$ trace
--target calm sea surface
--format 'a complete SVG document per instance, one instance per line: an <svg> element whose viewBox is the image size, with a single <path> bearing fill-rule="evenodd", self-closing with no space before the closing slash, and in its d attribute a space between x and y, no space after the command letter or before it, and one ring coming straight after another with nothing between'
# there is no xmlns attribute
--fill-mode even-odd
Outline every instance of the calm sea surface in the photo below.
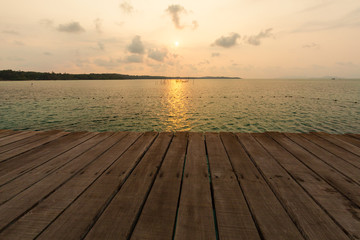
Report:
<svg viewBox="0 0 360 240"><path fill-rule="evenodd" d="M225 80L217 79L205 80L189 80L188 82L172 80L144 80L50 81L0 82L0 129L33 130L44 130L57 129L69 131L215 131L258 132L270 131L295 132L323 131L330 133L360 133L360 80Z"/></svg>

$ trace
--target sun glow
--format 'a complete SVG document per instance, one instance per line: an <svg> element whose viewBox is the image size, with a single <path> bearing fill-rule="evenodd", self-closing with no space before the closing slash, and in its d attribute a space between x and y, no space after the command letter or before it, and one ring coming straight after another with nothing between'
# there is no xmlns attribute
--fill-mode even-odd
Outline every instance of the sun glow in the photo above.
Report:
<svg viewBox="0 0 360 240"><path fill-rule="evenodd" d="M191 129L190 127L192 123L188 118L188 107L186 98L189 92L188 88L188 84L184 83L180 81L172 80L167 80L168 94L163 103L165 105L168 112L167 115L163 121L169 123L165 131L175 132L173 131L190 131Z"/></svg>
<svg viewBox="0 0 360 240"><path fill-rule="evenodd" d="M175 47L178 47L179 46L179 42L177 41L174 42Z"/></svg>

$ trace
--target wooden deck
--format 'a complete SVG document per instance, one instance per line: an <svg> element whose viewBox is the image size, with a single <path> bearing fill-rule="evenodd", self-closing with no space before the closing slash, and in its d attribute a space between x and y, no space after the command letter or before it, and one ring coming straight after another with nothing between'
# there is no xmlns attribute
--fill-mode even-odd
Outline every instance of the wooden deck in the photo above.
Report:
<svg viewBox="0 0 360 240"><path fill-rule="evenodd" d="M82 132L70 133L57 131L37 132L0 130L0 239L161 239L335 239L360 239L360 134L334 135L319 133L304 134L272 133L253 134L237 133L156 133L116 132L96 133Z"/></svg>

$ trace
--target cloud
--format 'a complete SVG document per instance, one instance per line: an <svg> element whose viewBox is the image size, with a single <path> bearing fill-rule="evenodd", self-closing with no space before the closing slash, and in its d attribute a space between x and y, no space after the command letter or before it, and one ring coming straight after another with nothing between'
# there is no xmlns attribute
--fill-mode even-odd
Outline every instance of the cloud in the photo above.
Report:
<svg viewBox="0 0 360 240"><path fill-rule="evenodd" d="M120 6L120 7L124 13L128 14L132 13L134 9L132 5L128 2L124 1L126 2L121 3Z"/></svg>
<svg viewBox="0 0 360 240"><path fill-rule="evenodd" d="M231 33L227 36L222 36L216 40L215 41L212 45L213 46L218 46L226 48L230 48L236 45L237 44L237 40L240 39L240 35L236 33ZM257 46L261 44L261 40L272 36L272 28L270 28L260 32L257 35L253 35L248 37L246 35L243 39L244 42L253 45ZM212 57L217 57L221 55L218 53L212 53Z"/></svg>
<svg viewBox="0 0 360 240"><path fill-rule="evenodd" d="M134 37L131 44L127 47L127 50L132 53L139 54L143 54L145 53L145 49L143 44L141 40L141 37L137 35L137 36Z"/></svg>
<svg viewBox="0 0 360 240"><path fill-rule="evenodd" d="M215 41L212 45L218 46L226 48L229 48L235 46L237 43L237 39L240 38L240 35L236 33L232 33L228 35L230 36L222 36L216 40Z"/></svg>
<svg viewBox="0 0 360 240"><path fill-rule="evenodd" d="M49 19L43 19L39 21L40 24L45 26L48 27L52 27L54 23L53 20Z"/></svg>
<svg viewBox="0 0 360 240"><path fill-rule="evenodd" d="M190 23L181 23L181 22L180 18L181 14L187 14L188 12L183 6L176 4L172 4L174 5L169 5L167 9L165 10L169 15L170 16L175 27L175 28L180 30L186 28L191 28L192 30L196 30L199 26L199 25L198 21L194 20ZM192 11L189 12L192 13Z"/></svg>
<svg viewBox="0 0 360 240"><path fill-rule="evenodd" d="M184 27L185 26L181 26L180 21L180 15L181 13L185 13L187 12L183 6L179 5L170 5L166 10L166 11L171 17L174 24L177 29L183 29Z"/></svg>
<svg viewBox="0 0 360 240"><path fill-rule="evenodd" d="M333 29L344 28L359 28L360 26L360 8L359 8L352 11L340 18L334 20L326 21L311 21L304 24L291 32L293 33L300 32L311 32L327 30Z"/></svg>
<svg viewBox="0 0 360 240"><path fill-rule="evenodd" d="M116 25L120 27L124 25L125 22L123 21L119 22L115 22Z"/></svg>
<svg viewBox="0 0 360 240"><path fill-rule="evenodd" d="M88 60L90 59L82 58L78 58L80 59L76 59L74 62L76 66L82 68L86 68L90 67L90 63L92 63Z"/></svg>
<svg viewBox="0 0 360 240"><path fill-rule="evenodd" d="M357 67L357 65L352 62L337 62L336 64L343 67Z"/></svg>
<svg viewBox="0 0 360 240"><path fill-rule="evenodd" d="M262 31L258 34L257 35L253 35L247 38L246 42L249 44L256 46L260 45L262 39L271 37L272 35L271 30L272 32L272 28L270 28L263 31Z"/></svg>
<svg viewBox="0 0 360 240"><path fill-rule="evenodd" d="M192 29L195 30L197 29L199 25L197 21L195 20L193 21L192 22Z"/></svg>
<svg viewBox="0 0 360 240"><path fill-rule="evenodd" d="M100 59L96 59L94 62L94 64L101 67L112 68L119 66L119 65L121 61L122 60L116 60L112 59L108 60Z"/></svg>
<svg viewBox="0 0 360 240"><path fill-rule="evenodd" d="M96 48L95 46L93 47L90 48L97 51L105 51L105 44L103 42L99 41L96 43Z"/></svg>
<svg viewBox="0 0 360 240"><path fill-rule="evenodd" d="M125 62L128 63L139 63L143 62L143 56L139 55L129 55L131 56L127 56L125 59Z"/></svg>
<svg viewBox="0 0 360 240"><path fill-rule="evenodd" d="M168 50L164 48L162 49L150 49L148 52L148 57L154 60L161 62L163 62L165 58L166 58L168 54Z"/></svg>
<svg viewBox="0 0 360 240"><path fill-rule="evenodd" d="M64 24L60 24L57 29L57 30L61 32L74 33L78 33L83 32L86 30L77 22L69 22L71 23Z"/></svg>
<svg viewBox="0 0 360 240"><path fill-rule="evenodd" d="M211 57L219 57L220 55L220 53L216 52L215 52L211 54Z"/></svg>
<svg viewBox="0 0 360 240"><path fill-rule="evenodd" d="M53 54L49 52L43 52L43 55L48 56L52 56Z"/></svg>
<svg viewBox="0 0 360 240"><path fill-rule="evenodd" d="M24 42L20 41L16 41L18 40L14 41L14 44L19 46L23 46L26 44Z"/></svg>
<svg viewBox="0 0 360 240"><path fill-rule="evenodd" d="M98 46L101 51L105 51L105 46L102 42L98 42Z"/></svg>
<svg viewBox="0 0 360 240"><path fill-rule="evenodd" d="M319 4L315 5L312 6L304 9L298 12L300 13L304 13L314 11L325 8L326 7L334 3L334 1L330 0L332 1L325 1Z"/></svg>
<svg viewBox="0 0 360 240"><path fill-rule="evenodd" d="M11 57L6 58L11 61L20 62L25 60L26 59L18 57L14 56L16 57L13 56Z"/></svg>
<svg viewBox="0 0 360 240"><path fill-rule="evenodd" d="M202 65L206 65L210 64L210 61L206 60L204 60L200 62L197 64L201 66Z"/></svg>
<svg viewBox="0 0 360 240"><path fill-rule="evenodd" d="M102 33L102 19L98 18L94 20L95 27L97 32L100 33Z"/></svg>
<svg viewBox="0 0 360 240"><path fill-rule="evenodd" d="M10 30L6 30L2 31L2 33L12 35L20 35L20 33L16 31Z"/></svg>
<svg viewBox="0 0 360 240"><path fill-rule="evenodd" d="M312 48L319 49L320 47L320 45L316 43L311 43L309 44L305 44L301 47L304 48Z"/></svg>
<svg viewBox="0 0 360 240"><path fill-rule="evenodd" d="M334 28L341 27L360 27L360 8L358 8L351 12L350 12L346 15L338 20L338 24L334 23L332 27Z"/></svg>

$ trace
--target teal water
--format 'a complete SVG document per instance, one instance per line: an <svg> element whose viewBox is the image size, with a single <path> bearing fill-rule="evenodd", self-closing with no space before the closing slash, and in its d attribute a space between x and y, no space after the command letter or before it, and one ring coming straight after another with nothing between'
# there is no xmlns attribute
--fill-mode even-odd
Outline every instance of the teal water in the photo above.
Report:
<svg viewBox="0 0 360 240"><path fill-rule="evenodd" d="M0 82L0 129L31 130L44 130L57 129L69 131L211 131L262 132L267 131L298 132L321 131L331 133L360 133L360 80L243 80L202 79L185 81L167 80L147 80L51 81Z"/></svg>

